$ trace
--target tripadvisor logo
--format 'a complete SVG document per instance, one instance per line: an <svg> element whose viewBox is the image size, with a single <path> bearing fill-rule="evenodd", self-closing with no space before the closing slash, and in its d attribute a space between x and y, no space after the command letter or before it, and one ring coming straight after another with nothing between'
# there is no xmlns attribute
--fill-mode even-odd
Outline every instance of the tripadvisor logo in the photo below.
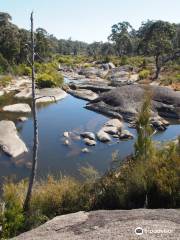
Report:
<svg viewBox="0 0 180 240"><path fill-rule="evenodd" d="M163 234L170 234L174 231L171 229L152 229L146 228L144 229L140 227L138 227L135 229L135 233L136 235L149 234L160 234L158 233Z"/></svg>
<svg viewBox="0 0 180 240"><path fill-rule="evenodd" d="M138 235L142 235L143 233L143 229L141 227L137 227L135 230L135 234Z"/></svg>

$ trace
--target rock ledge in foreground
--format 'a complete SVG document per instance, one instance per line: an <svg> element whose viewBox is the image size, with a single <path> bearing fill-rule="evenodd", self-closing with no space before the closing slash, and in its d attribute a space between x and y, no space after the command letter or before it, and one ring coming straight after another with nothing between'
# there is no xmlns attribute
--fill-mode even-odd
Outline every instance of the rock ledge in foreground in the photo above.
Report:
<svg viewBox="0 0 180 240"><path fill-rule="evenodd" d="M180 235L180 211L173 209L157 209L153 210L147 209L135 209L133 210L114 210L109 211L105 210L90 212L80 212L59 216L35 229L20 235L13 239L18 240L31 240L36 239L41 240L48 240L50 239L57 240L61 239L66 240L109 240L142 239L153 240L160 239L164 240L168 239L175 240L179 239ZM140 237L135 234L135 228L140 227L145 231ZM159 230L166 233L158 233Z"/></svg>

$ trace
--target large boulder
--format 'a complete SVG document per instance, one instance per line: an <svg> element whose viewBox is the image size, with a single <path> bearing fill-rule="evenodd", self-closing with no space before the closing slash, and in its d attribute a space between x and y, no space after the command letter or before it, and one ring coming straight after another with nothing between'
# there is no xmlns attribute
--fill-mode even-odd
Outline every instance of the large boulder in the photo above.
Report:
<svg viewBox="0 0 180 240"><path fill-rule="evenodd" d="M44 102L51 102L60 100L66 97L67 95L67 93L60 88L45 88L43 89L36 89L36 98L38 99L35 101L39 103ZM16 98L23 98L28 99L32 98L32 90L29 88L25 88L15 95Z"/></svg>
<svg viewBox="0 0 180 240"><path fill-rule="evenodd" d="M111 119L107 121L104 125L104 126L109 127L116 127L118 129L122 128L122 124L123 125L121 121L118 119Z"/></svg>
<svg viewBox="0 0 180 240"><path fill-rule="evenodd" d="M95 146L96 145L96 141L95 140L91 140L88 138L84 138L84 141L86 145L91 146Z"/></svg>
<svg viewBox="0 0 180 240"><path fill-rule="evenodd" d="M78 73L78 74L83 75L88 78L95 77L103 77L101 78L105 77L108 72L109 71L105 71L101 69L94 67L88 67L86 68L82 68Z"/></svg>
<svg viewBox="0 0 180 240"><path fill-rule="evenodd" d="M132 84L138 80L138 75L134 69L133 67L128 65L124 65L124 66L117 67L109 71L106 77L110 81L110 85L113 86L121 86L125 85Z"/></svg>
<svg viewBox="0 0 180 240"><path fill-rule="evenodd" d="M152 98L152 113L157 115L158 114L163 117L166 117L180 119L180 92L176 92L166 87L141 85L138 84L134 85L128 85L116 88L108 92L100 94L99 98L98 98L85 106L89 109L104 113L109 116L113 116L113 118L116 114L122 116L126 120L134 120L141 107L144 99L148 92L151 92Z"/></svg>
<svg viewBox="0 0 180 240"><path fill-rule="evenodd" d="M27 113L31 112L31 109L29 105L24 103L17 103L19 104L15 104L6 106L3 107L3 111L12 112Z"/></svg>
<svg viewBox="0 0 180 240"><path fill-rule="evenodd" d="M22 234L14 238L14 240L47 240L51 239L56 240L104 240L131 240L135 239L150 240L175 240L179 239L180 210L176 209L134 209L132 210L104 210L88 212L80 212L58 216L37 228L30 231ZM138 227L140 228L138 232Z"/></svg>
<svg viewBox="0 0 180 240"><path fill-rule="evenodd" d="M2 90L0 90L0 97L4 95L4 91Z"/></svg>
<svg viewBox="0 0 180 240"><path fill-rule="evenodd" d="M133 139L134 138L133 134L131 134L128 130L124 130L120 132L122 133L119 134L119 138L122 139Z"/></svg>
<svg viewBox="0 0 180 240"><path fill-rule="evenodd" d="M110 87L106 81L105 82L95 81L83 81L85 82L75 83L70 83L69 86L72 90L77 90L82 89L91 90L91 91L99 93L100 92L106 92L114 89L116 87L111 86Z"/></svg>
<svg viewBox="0 0 180 240"><path fill-rule="evenodd" d="M111 62L107 63L103 63L101 66L101 68L102 68L107 71L108 70L116 68L115 67L115 65Z"/></svg>
<svg viewBox="0 0 180 240"><path fill-rule="evenodd" d="M35 97L40 98L36 101L37 103L44 102L50 102L57 101L63 99L67 96L67 93L63 90L60 88L43 88L45 89L41 89L37 90L37 96Z"/></svg>
<svg viewBox="0 0 180 240"><path fill-rule="evenodd" d="M103 130L102 128L97 134L97 139L102 142L107 142L111 141L111 136L110 138L109 134L104 131Z"/></svg>
<svg viewBox="0 0 180 240"><path fill-rule="evenodd" d="M15 95L16 98L23 98L28 99L32 97L32 92L31 88L26 88L24 89L23 89L19 92L16 94Z"/></svg>
<svg viewBox="0 0 180 240"><path fill-rule="evenodd" d="M8 121L2 120L4 121L0 121L0 146L3 151L9 155L13 157L16 157L22 154L23 153L28 151L26 146L24 142L22 141L18 135L17 130L15 125L12 121Z"/></svg>
<svg viewBox="0 0 180 240"><path fill-rule="evenodd" d="M72 95L78 98L83 99L89 101L95 100L98 96L99 95L90 90L82 89L74 90L68 89L67 92Z"/></svg>
<svg viewBox="0 0 180 240"><path fill-rule="evenodd" d="M91 140L95 140L96 138L94 133L92 132L84 132L80 134L83 138L87 138Z"/></svg>

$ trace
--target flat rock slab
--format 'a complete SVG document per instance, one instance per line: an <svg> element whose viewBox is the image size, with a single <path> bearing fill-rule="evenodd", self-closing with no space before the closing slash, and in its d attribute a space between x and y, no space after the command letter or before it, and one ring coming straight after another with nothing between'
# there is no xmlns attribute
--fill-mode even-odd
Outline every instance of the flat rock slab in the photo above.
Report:
<svg viewBox="0 0 180 240"><path fill-rule="evenodd" d="M35 97L40 98L36 101L39 102L50 102L57 101L63 99L67 96L67 93L63 90L60 88L43 88L45 89L41 89L37 90L37 96Z"/></svg>
<svg viewBox="0 0 180 240"><path fill-rule="evenodd" d="M20 138L18 135L18 133L15 125L12 121L8 121L5 120L1 121L0 122L0 146L3 151L7 154L13 157L16 157L20 155L25 152L28 152L27 148L25 144Z"/></svg>
<svg viewBox="0 0 180 240"><path fill-rule="evenodd" d="M69 89L67 92L75 97L89 101L96 100L94 99L98 98L99 95L90 90L83 89L73 90Z"/></svg>
<svg viewBox="0 0 180 240"><path fill-rule="evenodd" d="M18 112L27 113L31 112L31 109L29 105L24 103L20 103L16 104L10 105L3 107L3 111L12 112Z"/></svg>
<svg viewBox="0 0 180 240"><path fill-rule="evenodd" d="M90 212L80 212L59 216L35 229L20 235L20 236L13 238L19 240L32 240L36 239L41 240L47 240L51 239L56 240L105 240L128 240L132 239L153 240L176 240L180 238L180 211L173 209L158 209L154 210L146 209L136 209L132 210L106 210ZM135 229L139 227L143 229L143 233L140 237L135 233Z"/></svg>
<svg viewBox="0 0 180 240"><path fill-rule="evenodd" d="M36 98L38 98L36 102L40 103L43 102L51 102L60 100L66 97L67 95L67 93L60 88L45 88L43 89L36 89ZM28 99L32 98L32 92L30 88L25 88L27 89L24 89L15 95L16 98L23 98Z"/></svg>

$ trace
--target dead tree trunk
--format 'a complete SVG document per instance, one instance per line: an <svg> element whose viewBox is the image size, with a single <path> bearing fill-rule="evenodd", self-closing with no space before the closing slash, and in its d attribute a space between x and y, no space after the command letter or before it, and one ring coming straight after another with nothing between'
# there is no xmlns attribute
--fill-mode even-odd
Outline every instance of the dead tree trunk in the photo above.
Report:
<svg viewBox="0 0 180 240"><path fill-rule="evenodd" d="M159 56L158 54L155 58L156 68L156 72L154 77L154 81L155 80L159 78L160 70L161 72L161 68Z"/></svg>
<svg viewBox="0 0 180 240"><path fill-rule="evenodd" d="M38 148L38 126L37 115L36 102L35 83L35 73L34 64L35 54L34 47L35 49L34 35L33 16L33 11L31 14L31 61L32 79L32 105L33 123L33 131L34 135L33 146L33 153L32 166L31 173L29 179L29 184L26 197L24 204L24 212L28 212L29 211L30 203L32 192L32 190L34 183L36 175L37 168Z"/></svg>

